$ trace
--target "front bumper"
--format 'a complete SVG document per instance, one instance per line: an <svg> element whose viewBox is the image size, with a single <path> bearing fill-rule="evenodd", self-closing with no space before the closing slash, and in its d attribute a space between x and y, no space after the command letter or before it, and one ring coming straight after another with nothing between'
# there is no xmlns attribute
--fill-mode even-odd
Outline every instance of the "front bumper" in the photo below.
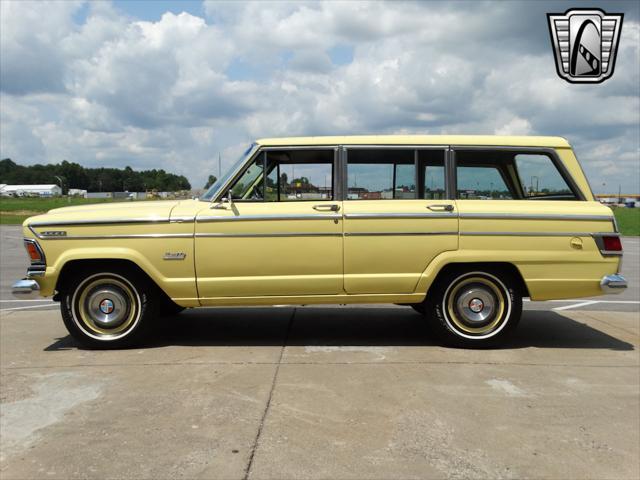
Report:
<svg viewBox="0 0 640 480"><path fill-rule="evenodd" d="M600 283L600 287L604 293L620 293L624 291L627 287L627 281L622 275L618 274L614 274L612 275L608 275L603 277Z"/></svg>
<svg viewBox="0 0 640 480"><path fill-rule="evenodd" d="M35 298L39 297L40 293L40 287L36 281L31 279L23 279L16 282L12 285L12 294L17 298L23 299L28 298Z"/></svg>

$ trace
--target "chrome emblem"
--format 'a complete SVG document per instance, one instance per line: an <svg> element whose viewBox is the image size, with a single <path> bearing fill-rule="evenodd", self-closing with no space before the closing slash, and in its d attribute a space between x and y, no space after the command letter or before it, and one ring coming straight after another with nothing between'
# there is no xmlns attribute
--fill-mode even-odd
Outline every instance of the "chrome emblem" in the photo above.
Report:
<svg viewBox="0 0 640 480"><path fill-rule="evenodd" d="M180 252L166 252L163 257L164 260L184 260L186 257L186 253Z"/></svg>
<svg viewBox="0 0 640 480"><path fill-rule="evenodd" d="M44 237L63 237L67 236L67 232L65 231L42 231L40 235Z"/></svg>
<svg viewBox="0 0 640 480"><path fill-rule="evenodd" d="M100 302L99 307L99 308L102 313L107 315L112 313L114 310L114 305L112 301L108 299L105 299Z"/></svg>
<svg viewBox="0 0 640 480"><path fill-rule="evenodd" d="M608 14L599 9L570 9L563 14L555 13L547 15L550 33L556 64L556 69L559 76L571 83L600 83L613 75L623 18L623 13Z"/></svg>

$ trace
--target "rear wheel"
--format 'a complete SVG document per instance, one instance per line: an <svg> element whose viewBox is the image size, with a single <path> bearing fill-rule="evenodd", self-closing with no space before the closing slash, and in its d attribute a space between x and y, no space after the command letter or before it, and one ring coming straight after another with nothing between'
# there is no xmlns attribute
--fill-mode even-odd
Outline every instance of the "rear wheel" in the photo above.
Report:
<svg viewBox="0 0 640 480"><path fill-rule="evenodd" d="M83 346L91 348L118 348L133 345L141 340L154 314L153 287L150 281L137 272L115 268L108 271L95 271L85 273L74 278L61 296L61 312L67 331Z"/></svg>
<svg viewBox="0 0 640 480"><path fill-rule="evenodd" d="M487 347L496 345L502 341L513 331L520 319L522 310L522 297L512 276L504 272L487 270L466 272L452 271L441 276L432 287L424 304L426 316L437 332L446 342L454 346L471 347Z"/></svg>

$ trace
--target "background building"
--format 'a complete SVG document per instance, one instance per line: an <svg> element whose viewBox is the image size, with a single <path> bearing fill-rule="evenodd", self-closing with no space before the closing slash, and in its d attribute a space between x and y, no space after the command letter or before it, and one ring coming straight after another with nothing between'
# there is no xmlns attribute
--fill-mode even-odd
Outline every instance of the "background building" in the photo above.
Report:
<svg viewBox="0 0 640 480"><path fill-rule="evenodd" d="M38 185L0 185L0 195L5 196L41 196L43 197L58 196L62 194L62 190L58 185L52 184L40 184Z"/></svg>

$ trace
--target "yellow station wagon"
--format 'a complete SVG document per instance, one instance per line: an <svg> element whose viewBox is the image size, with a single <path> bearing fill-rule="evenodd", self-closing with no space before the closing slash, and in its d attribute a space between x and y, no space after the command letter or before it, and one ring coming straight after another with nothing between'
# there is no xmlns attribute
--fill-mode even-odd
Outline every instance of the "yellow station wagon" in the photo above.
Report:
<svg viewBox="0 0 640 480"><path fill-rule="evenodd" d="M385 303L406 304L422 314L444 340L455 345L480 346L495 344L513 330L521 316L523 296L536 300L571 298L620 291L627 285L619 270L623 250L612 211L595 200L584 173L566 139L550 137L450 136L356 136L264 139L253 144L227 174L199 199L96 205L56 209L24 221L25 246L32 261L25 278L13 286L15 296L49 295L61 303L62 318L71 335L85 346L121 346L139 342L158 316L191 307L233 305Z"/></svg>

